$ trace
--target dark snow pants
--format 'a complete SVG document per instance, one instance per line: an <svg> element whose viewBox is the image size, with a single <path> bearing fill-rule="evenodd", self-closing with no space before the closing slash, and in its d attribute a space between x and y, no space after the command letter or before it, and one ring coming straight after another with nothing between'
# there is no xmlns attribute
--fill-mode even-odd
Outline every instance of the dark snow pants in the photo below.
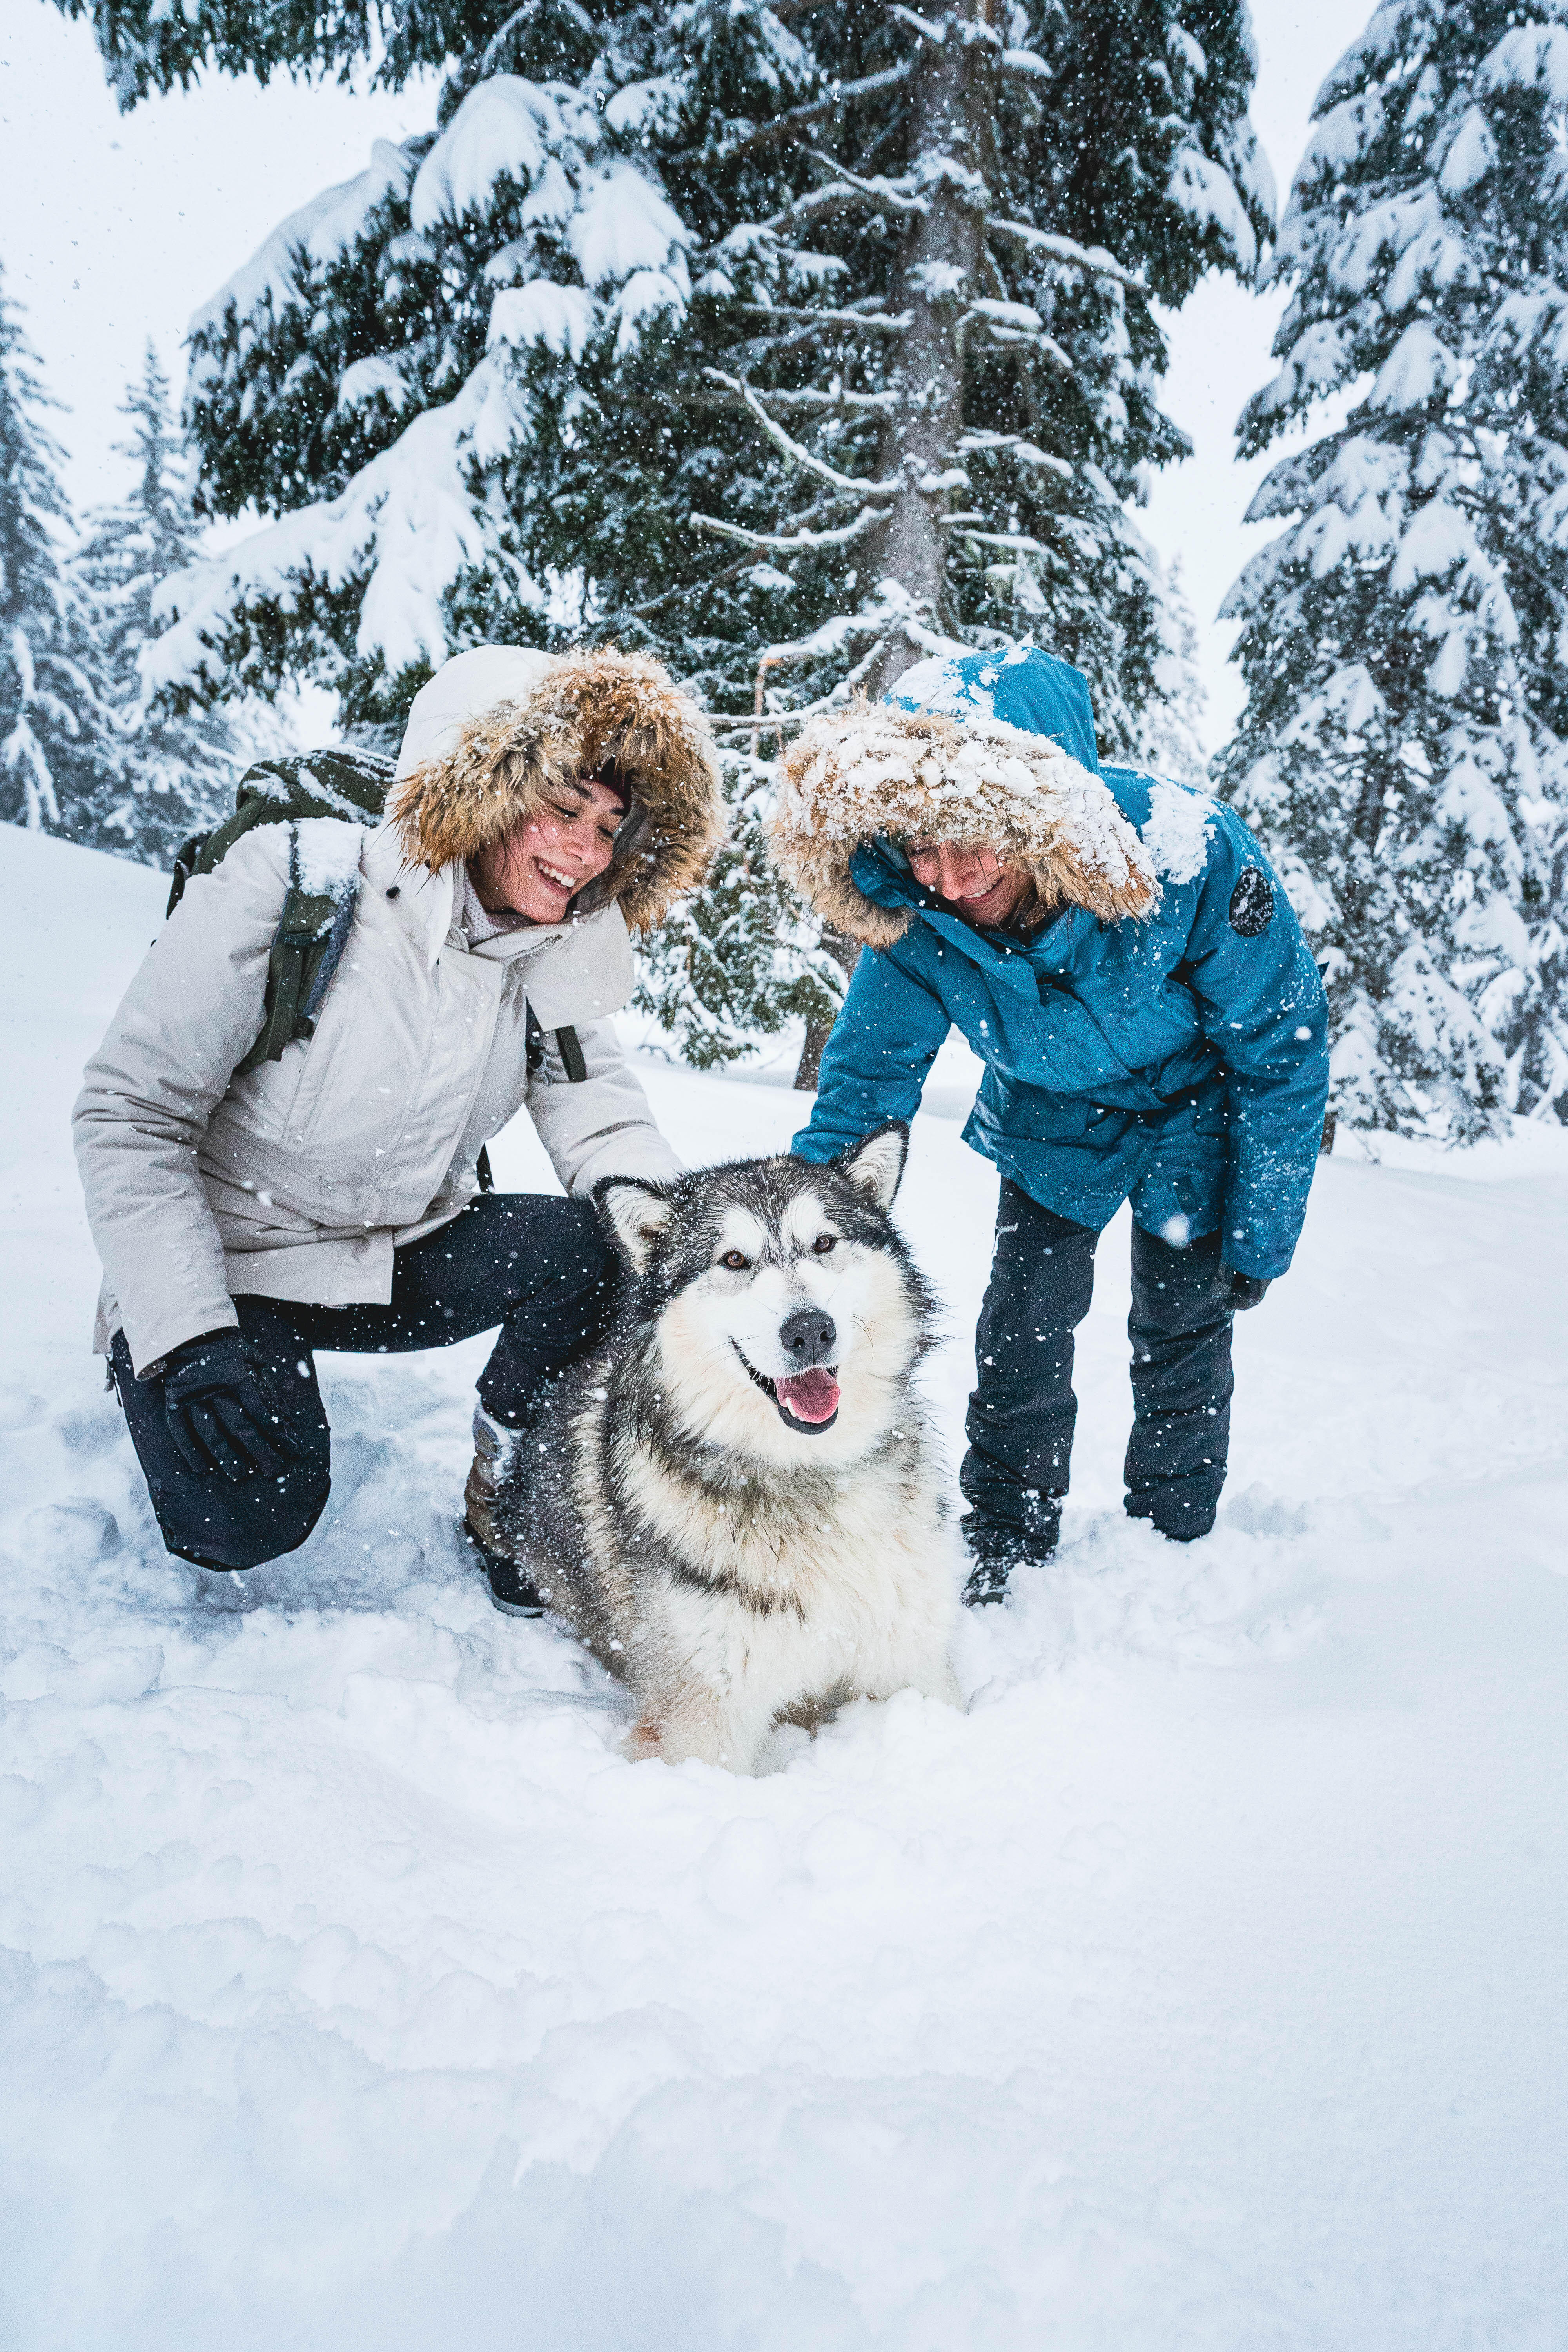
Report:
<svg viewBox="0 0 1568 2352"><path fill-rule="evenodd" d="M1002 1180L993 1268L976 1333L977 1383L970 1401L961 1485L970 1507L963 1526L976 1556L1023 1550L1042 1557L1056 1542L1063 1497L1068 1491L1077 1403L1071 1384L1075 1329L1089 1310L1098 1233L1041 1208L1009 1179ZM1131 1377L1135 1418L1124 1464L1125 1508L1174 1538L1191 1538L1212 1528L1226 1474L1230 1414L1232 1315L1208 1296L1221 1259L1218 1232L1175 1248L1135 1224L1132 1233Z"/></svg>
<svg viewBox="0 0 1568 2352"><path fill-rule="evenodd" d="M161 1377L135 1380L123 1334L116 1333L110 1354L113 1378L169 1551L208 1568L244 1570L300 1547L326 1507L331 1483L330 1429L313 1363L315 1350L374 1353L405 1352L451 1344L500 1325L500 1336L478 1383L480 1402L496 1420L521 1424L541 1383L595 1344L607 1326L615 1283L615 1258L590 1202L548 1195L490 1193L481 1196L447 1224L395 1252L390 1304L332 1307L237 1295L234 1301L241 1332L260 1360L264 1379L281 1403L300 1445L300 1456L276 1479L257 1474L242 1484L191 1471L174 1445L165 1417Z"/></svg>

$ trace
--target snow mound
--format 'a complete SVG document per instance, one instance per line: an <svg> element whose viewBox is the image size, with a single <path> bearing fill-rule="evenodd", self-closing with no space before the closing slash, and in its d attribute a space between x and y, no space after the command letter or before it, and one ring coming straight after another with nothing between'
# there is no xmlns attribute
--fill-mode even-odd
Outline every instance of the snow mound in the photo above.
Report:
<svg viewBox="0 0 1568 2352"><path fill-rule="evenodd" d="M1057 1561L963 1627L966 1717L908 1697L777 1738L763 1779L622 1759L622 1694L550 1625L499 1617L454 1532L480 1342L426 1358L321 1360L335 1441L332 1503L304 1549L248 1577L209 1576L163 1555L116 1407L86 1346L96 1280L65 1136L77 1071L159 919L163 877L2 828L6 879L5 1363L0 1377L0 2338L28 2352L264 2352L318 2342L353 2352L647 2346L756 2352L1089 2352L1553 2345L1568 2302L1561 1956L1568 1916L1565 1393L1568 1346L1552 1284L1568 1181L1562 1136L1464 1162L1325 1163L1296 1269L1239 1328L1233 1487L1211 1539L1175 1548L1120 1513L1126 1412L1126 1229L1108 1232L1077 1364L1082 1407L1066 1539ZM952 1310L930 1392L956 1453L995 1179L957 1139L973 1066L954 1065L918 1123L900 1218ZM658 1115L693 1161L782 1145L799 1116L789 1054L741 1081L644 1065ZM501 1185L549 1182L530 1135L492 1147Z"/></svg>

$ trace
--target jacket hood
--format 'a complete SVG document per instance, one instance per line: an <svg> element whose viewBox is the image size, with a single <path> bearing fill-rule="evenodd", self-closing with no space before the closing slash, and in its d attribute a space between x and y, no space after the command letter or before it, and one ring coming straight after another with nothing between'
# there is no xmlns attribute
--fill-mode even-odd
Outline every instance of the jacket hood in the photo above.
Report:
<svg viewBox="0 0 1568 2352"><path fill-rule="evenodd" d="M883 705L863 699L808 723L784 757L771 835L775 862L821 916L872 948L890 945L908 929L914 908L878 904L860 888L851 870L858 850L881 837L984 843L1029 871L1043 903L1073 903L1107 920L1147 914L1157 900L1158 886L1148 854L1100 776L1088 684L1080 673L1035 648L933 658L906 672Z"/></svg>
<svg viewBox="0 0 1568 2352"><path fill-rule="evenodd" d="M437 869L473 857L538 812L549 793L613 765L632 795L610 866L573 902L582 915L616 902L630 929L646 931L657 925L671 903L700 882L721 831L721 803L714 748L700 711L653 658L599 647L555 656L520 647L487 646L458 655L444 665L413 702L387 808L408 861Z"/></svg>

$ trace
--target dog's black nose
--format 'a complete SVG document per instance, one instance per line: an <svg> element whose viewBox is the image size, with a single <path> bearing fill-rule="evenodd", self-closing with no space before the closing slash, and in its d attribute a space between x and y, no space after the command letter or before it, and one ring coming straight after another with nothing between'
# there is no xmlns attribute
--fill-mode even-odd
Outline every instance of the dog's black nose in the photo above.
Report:
<svg viewBox="0 0 1568 2352"><path fill-rule="evenodd" d="M798 1369L834 1363L837 1350L837 1330L832 1318L819 1307L800 1308L784 1320L780 1328L780 1342L786 1355Z"/></svg>

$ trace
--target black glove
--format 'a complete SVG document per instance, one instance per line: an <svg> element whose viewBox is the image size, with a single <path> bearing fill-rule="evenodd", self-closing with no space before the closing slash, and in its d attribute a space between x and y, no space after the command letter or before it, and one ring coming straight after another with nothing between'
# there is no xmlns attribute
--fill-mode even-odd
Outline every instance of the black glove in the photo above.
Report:
<svg viewBox="0 0 1568 2352"><path fill-rule="evenodd" d="M1210 1290L1211 1299L1231 1312L1248 1310L1261 1302L1269 1286L1268 1281L1241 1274L1222 1261Z"/></svg>
<svg viewBox="0 0 1568 2352"><path fill-rule="evenodd" d="M165 1361L163 1376L164 1407L171 1438L183 1461L199 1476L216 1471L237 1486L258 1473L277 1476L301 1451L298 1438L266 1384L239 1331L226 1328L199 1337L174 1350Z"/></svg>

